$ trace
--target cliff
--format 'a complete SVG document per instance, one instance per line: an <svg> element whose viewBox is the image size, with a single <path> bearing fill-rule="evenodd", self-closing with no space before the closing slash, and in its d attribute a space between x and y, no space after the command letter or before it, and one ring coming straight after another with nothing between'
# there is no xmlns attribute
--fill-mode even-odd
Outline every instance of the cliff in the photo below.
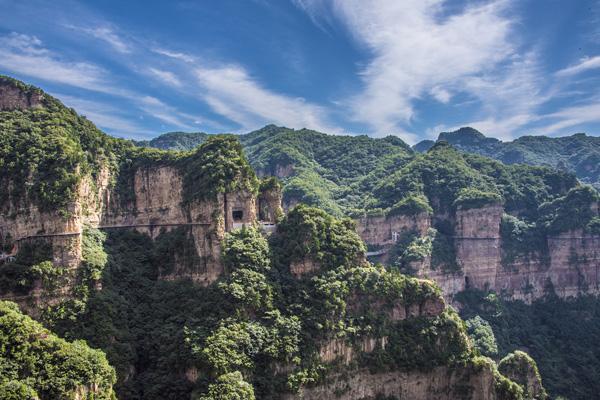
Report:
<svg viewBox="0 0 600 400"><path fill-rule="evenodd" d="M451 299L456 294L467 289L493 290L508 299L530 302L541 297L551 288L562 298L584 294L600 294L598 271L600 267L600 235L588 231L582 228L542 235L540 241L529 244L529 251L513 255L511 237L502 238L501 227L505 210L500 204L457 211L451 221L453 246L457 269L444 269L432 265L431 251L423 258L409 262L415 276L432 278L442 289L447 298ZM358 231L367 244L382 251L374 253L386 262L391 263L388 253L392 252L394 240L409 232L416 232L422 237L426 235L425 228L436 225L436 216L422 214L409 217L386 217L364 218L358 221ZM598 216L597 209L592 205L593 215Z"/></svg>
<svg viewBox="0 0 600 400"><path fill-rule="evenodd" d="M257 223L259 211L272 224L280 214L280 187L272 187L262 193L261 202L257 201L258 181L248 164L236 139L230 136L213 136L194 152L178 153L139 148L126 141L109 137L96 129L94 125L40 90L9 78L0 77L0 120L2 148L0 159L3 164L0 181L4 189L0 194L0 276L0 296L21 302L31 310L42 308L42 304L54 304L69 297L70 289L82 282L83 245L85 229L98 229L106 233L121 230L135 230L155 239L162 235L179 235L180 246L165 263L169 268L158 271L161 280L190 279L202 285L213 283L222 273L220 244L226 232L238 227ZM53 274L61 276L62 287L51 294L44 292L40 275L31 268L44 261L52 261L54 268ZM22 153L40 156L19 157Z"/></svg>
<svg viewBox="0 0 600 400"><path fill-rule="evenodd" d="M344 373L331 377L327 383L316 387L303 390L300 396L289 396L285 399L303 399L307 400L329 398L334 397L341 400L363 400L381 398L444 400L467 398L475 400L494 400L503 398L496 393L493 370L484 368L479 369L471 367L452 369L445 367L439 367L429 372L392 372L372 373L367 370L354 371L350 374Z"/></svg>

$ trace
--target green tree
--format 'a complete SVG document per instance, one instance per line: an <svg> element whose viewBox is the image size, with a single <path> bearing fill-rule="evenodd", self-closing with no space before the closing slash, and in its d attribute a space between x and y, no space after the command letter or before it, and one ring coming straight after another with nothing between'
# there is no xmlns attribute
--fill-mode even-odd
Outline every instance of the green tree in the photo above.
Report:
<svg viewBox="0 0 600 400"><path fill-rule="evenodd" d="M465 321L468 333L472 340L476 348L480 351L483 356L494 357L498 354L498 349L496 341L491 325L485 320L478 315Z"/></svg>
<svg viewBox="0 0 600 400"><path fill-rule="evenodd" d="M238 370L230 373L224 374L218 377L215 383L209 384L208 392L204 395L200 396L199 400L254 400L255 398L254 391L252 385L245 381L242 375Z"/></svg>

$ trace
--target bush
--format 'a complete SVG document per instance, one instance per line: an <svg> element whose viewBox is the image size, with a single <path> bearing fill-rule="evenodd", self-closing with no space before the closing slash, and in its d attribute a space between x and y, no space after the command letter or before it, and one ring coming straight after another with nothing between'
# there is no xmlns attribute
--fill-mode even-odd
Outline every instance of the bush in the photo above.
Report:
<svg viewBox="0 0 600 400"><path fill-rule="evenodd" d="M0 380L11 380L26 381L28 387L17 383L8 384L3 382L0 391L12 393L31 395L36 392L43 398L73 398L78 390L96 388L95 398L110 400L114 397L112 387L116 380L115 373L108 363L102 351L90 349L84 341L76 341L71 343L59 338L35 321L21 313L15 303L0 301L0 367L1 371Z"/></svg>
<svg viewBox="0 0 600 400"><path fill-rule="evenodd" d="M463 188L458 192L458 196L453 204L455 208L464 210L483 207L489 205L502 203L502 198L499 194L480 190L473 188Z"/></svg>
<svg viewBox="0 0 600 400"><path fill-rule="evenodd" d="M388 212L388 215L392 216L395 215L406 215L410 216L417 215L423 213L432 214L433 211L427 199L424 195L420 194L411 194L398 202L392 206Z"/></svg>
<svg viewBox="0 0 600 400"><path fill-rule="evenodd" d="M255 400L254 391L252 385L245 381L242 375L238 370L234 372L225 374L218 377L216 383L210 384L206 395L200 396L200 400Z"/></svg>

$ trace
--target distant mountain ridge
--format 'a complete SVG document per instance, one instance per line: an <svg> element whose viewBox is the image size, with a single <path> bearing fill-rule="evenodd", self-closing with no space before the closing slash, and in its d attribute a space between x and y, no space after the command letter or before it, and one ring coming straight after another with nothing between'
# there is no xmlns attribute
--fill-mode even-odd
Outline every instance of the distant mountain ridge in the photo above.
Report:
<svg viewBox="0 0 600 400"><path fill-rule="evenodd" d="M250 163L259 175L272 175L284 180L284 200L289 199L289 204L300 202L316 205L338 216L351 214L366 207L374 185L391 172L405 164L415 154L411 147L395 135L377 139L366 136L337 136L306 129L296 130L271 124L252 132L236 136L241 143ZM171 132L157 137L149 141L135 142L139 146L159 148L165 150L190 150L200 145L211 135L201 132L193 133Z"/></svg>
<svg viewBox="0 0 600 400"><path fill-rule="evenodd" d="M508 164L523 163L533 165L547 166L572 172L583 182L600 188L600 137L589 136L584 133L579 133L569 136L552 138L545 136L523 136L513 141L504 142L492 137L488 137L475 129L468 127L464 127L452 132L444 132L440 133L437 141L445 141L464 152L473 153L493 158ZM414 151L425 152L436 143L430 140L424 140L413 146Z"/></svg>
<svg viewBox="0 0 600 400"><path fill-rule="evenodd" d="M142 147L151 147L166 150L190 150L200 145L205 142L209 134L202 132L169 132L161 135L150 140L134 141L135 144Z"/></svg>

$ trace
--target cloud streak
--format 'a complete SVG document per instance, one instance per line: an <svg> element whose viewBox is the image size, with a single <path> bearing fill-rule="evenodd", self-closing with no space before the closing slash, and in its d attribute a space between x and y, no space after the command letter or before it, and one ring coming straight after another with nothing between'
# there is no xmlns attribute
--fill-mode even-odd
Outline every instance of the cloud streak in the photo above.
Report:
<svg viewBox="0 0 600 400"><path fill-rule="evenodd" d="M70 62L62 60L55 54L42 47L42 43L37 37L20 34L14 32L0 38L0 67L8 71L37 78L46 81L60 83L80 88L102 92L111 92L112 88L106 85L105 79L106 71L94 64L83 62Z"/></svg>
<svg viewBox="0 0 600 400"><path fill-rule="evenodd" d="M600 56L596 56L591 58L585 58L581 59L579 63L576 64L561 70L555 74L562 77L575 75L587 71L595 69L600 69Z"/></svg>
<svg viewBox="0 0 600 400"><path fill-rule="evenodd" d="M126 54L131 53L131 47L121 39L120 35L115 32L112 28L102 26L94 28L81 28L72 26L72 28L80 31L90 35L95 38L103 41L110 45L113 49L120 53Z"/></svg>
<svg viewBox="0 0 600 400"><path fill-rule="evenodd" d="M268 123L280 124L296 128L308 127L333 132L338 131L326 121L325 110L321 107L310 103L301 98L295 98L276 93L265 88L261 84L251 77L243 67L236 65L227 65L216 67L197 67L195 72L198 83L203 90L203 98L215 112L237 123L244 129L253 129Z"/></svg>
<svg viewBox="0 0 600 400"><path fill-rule="evenodd" d="M151 67L147 69L149 73L163 82L171 86L180 87L182 86L180 79L172 72Z"/></svg>

